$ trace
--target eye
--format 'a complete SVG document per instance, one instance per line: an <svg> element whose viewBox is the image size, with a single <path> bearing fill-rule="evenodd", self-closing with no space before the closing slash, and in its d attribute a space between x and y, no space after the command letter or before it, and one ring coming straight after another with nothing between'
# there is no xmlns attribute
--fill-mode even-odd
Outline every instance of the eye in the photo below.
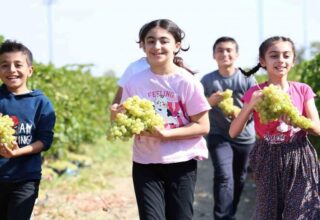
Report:
<svg viewBox="0 0 320 220"><path fill-rule="evenodd" d="M160 42L162 43L160 44L165 44L170 43L170 40L166 39L162 39Z"/></svg>
<svg viewBox="0 0 320 220"><path fill-rule="evenodd" d="M284 56L284 58L290 58L291 56L291 54L289 53L285 53Z"/></svg>
<svg viewBox="0 0 320 220"><path fill-rule="evenodd" d="M9 66L6 64L1 64L0 67L3 68L7 68Z"/></svg>
<svg viewBox="0 0 320 220"><path fill-rule="evenodd" d="M219 53L223 53L224 50L222 49L218 49L217 52Z"/></svg>
<svg viewBox="0 0 320 220"><path fill-rule="evenodd" d="M145 42L148 44L153 44L154 42L154 40L152 39L150 39Z"/></svg>

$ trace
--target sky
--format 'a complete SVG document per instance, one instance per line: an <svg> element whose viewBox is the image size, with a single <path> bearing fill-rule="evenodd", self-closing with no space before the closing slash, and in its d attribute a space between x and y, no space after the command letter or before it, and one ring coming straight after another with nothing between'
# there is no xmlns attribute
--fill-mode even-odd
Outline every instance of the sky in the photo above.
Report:
<svg viewBox="0 0 320 220"><path fill-rule="evenodd" d="M55 66L59 67L70 64L93 64L92 71L93 75L98 76L108 71L113 71L119 78L129 63L141 58L144 54L137 44L138 33L142 25L155 19L168 18L175 22L185 33L186 37L182 43L184 47L190 47L189 51L180 53L186 64L192 69L198 72L198 78L218 68L212 57L212 46L215 40L222 36L229 36L235 38L239 45L239 58L236 65L245 68L255 66L258 61L258 48L263 40L274 35L281 35L289 37L295 42L296 49L302 47L314 41L320 41L320 0L314 0L176 0L162 0L158 1L148 0L9 0L0 0L0 34L7 39L16 40L23 43L30 48L36 61L44 63L52 62Z"/></svg>

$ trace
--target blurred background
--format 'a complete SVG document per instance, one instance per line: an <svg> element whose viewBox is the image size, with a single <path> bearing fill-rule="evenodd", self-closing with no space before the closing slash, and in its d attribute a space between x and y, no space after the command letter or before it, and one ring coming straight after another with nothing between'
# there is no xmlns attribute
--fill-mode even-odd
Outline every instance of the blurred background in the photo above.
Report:
<svg viewBox="0 0 320 220"><path fill-rule="evenodd" d="M199 1L183 0L164 0L160 1L144 0L133 1L119 0L92 0L88 1L68 0L30 0L26 1L18 0L0 0L1 5L0 22L0 34L9 39L15 39L22 42L31 48L37 61L45 63L51 62L56 66L62 66L68 64L92 64L91 71L93 75L113 74L116 76L120 76L128 64L144 55L137 43L139 30L142 25L152 20L162 18L168 18L176 22L186 33L184 46L190 46L190 50L181 54L190 67L198 71L200 77L216 68L216 64L212 59L212 45L219 36L230 36L235 38L240 46L240 57L238 61L238 66L250 68L256 64L259 44L266 38L275 35L282 35L292 38L299 50L304 50L302 56L307 59L311 58L311 44L320 41L320 0L312 0L203 0Z"/></svg>

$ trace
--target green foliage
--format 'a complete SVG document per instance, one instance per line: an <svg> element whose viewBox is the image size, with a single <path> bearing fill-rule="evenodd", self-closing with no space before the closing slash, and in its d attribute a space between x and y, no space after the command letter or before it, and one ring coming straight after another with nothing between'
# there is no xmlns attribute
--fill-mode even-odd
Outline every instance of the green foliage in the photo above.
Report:
<svg viewBox="0 0 320 220"><path fill-rule="evenodd" d="M305 61L295 66L295 68L289 73L295 76L297 80L305 83L309 85L318 96L320 96L320 89L319 85L320 79L320 54L318 54L315 58L309 61ZM319 110L320 106L320 100L316 98L316 104Z"/></svg>
<svg viewBox="0 0 320 220"><path fill-rule="evenodd" d="M93 142L104 135L109 125L109 112L108 107L111 103L116 89L116 77L93 77L90 73L88 65L73 65L56 68L53 65L35 64L35 71L29 81L28 85L30 89L39 89L45 93L53 103L56 113L57 120L56 120L54 140L53 146L47 154L52 154L59 157L69 151L78 152L82 150L79 148L80 144L86 142Z"/></svg>

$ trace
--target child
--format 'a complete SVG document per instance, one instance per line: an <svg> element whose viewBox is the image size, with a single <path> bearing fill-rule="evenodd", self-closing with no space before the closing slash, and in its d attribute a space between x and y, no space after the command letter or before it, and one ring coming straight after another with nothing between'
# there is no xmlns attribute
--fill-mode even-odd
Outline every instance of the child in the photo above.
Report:
<svg viewBox="0 0 320 220"><path fill-rule="evenodd" d="M268 74L268 81L253 87L244 95L243 100L245 103L239 115L232 122L229 132L231 137L235 137L241 132L252 112L253 112L255 127L259 139L250 155L250 163L253 169L255 179L257 188L256 203L256 211L254 219L264 220L277 219L304 219L313 220L320 219L320 208L319 185L320 166L315 150L307 138L307 132L316 135L320 136L320 125L318 112L316 108L314 99L315 94L309 86L303 83L287 81L288 71L292 68L296 55L294 44L289 38L276 36L268 39L263 42L259 49L259 63L257 67L245 74L248 75L252 74L262 67L266 69ZM271 84L276 85L289 94L293 103L298 109L301 114L309 118L314 122L312 126L309 130L304 130L293 127L285 114L278 121L262 124L259 119L259 114L253 109L261 99L262 95L261 89Z"/></svg>
<svg viewBox="0 0 320 220"><path fill-rule="evenodd" d="M6 144L0 143L0 219L5 220L14 219L25 220L30 219L35 201L38 195L39 185L41 177L41 152L49 149L53 140L53 130L55 122L55 115L53 107L48 99L41 91L37 90L30 91L27 87L27 80L33 74L32 58L32 54L29 49L22 44L14 41L6 40L0 47L0 77L3 83L0 88L0 113L3 115L9 115L14 121L16 133L16 142L13 143L13 149L9 148Z"/></svg>
<svg viewBox="0 0 320 220"><path fill-rule="evenodd" d="M133 179L140 219L191 220L193 215L193 202L196 179L197 161L208 157L208 153L203 135L208 134L209 127L208 111L210 107L203 93L203 89L200 82L186 70L174 63L174 57L180 50L187 51L180 46L185 33L173 22L166 19L158 19L150 22L143 26L139 33L139 40L150 64L150 68L133 76L124 86L122 102L128 98L135 95L153 101L156 112L165 119L165 130L155 129L154 133L144 133L134 138L133 151Z"/></svg>
<svg viewBox="0 0 320 220"><path fill-rule="evenodd" d="M220 37L215 42L213 46L213 57L218 65L218 69L205 75L200 82L203 84L205 94L212 108L209 112L210 124L211 129L207 137L208 147L214 168L214 182L213 186L214 196L214 209L213 214L215 219L235 219L236 212L247 174L248 160L249 153L253 147L255 140L255 133L253 124L253 120L250 120L242 133L236 138L231 139L229 135L229 128L232 121L236 114L226 117L218 105L223 98L221 93L227 89L231 89L233 92L234 105L240 107L244 106L240 99L249 88L255 84L254 77L245 77L235 65L237 59L239 55L238 50L238 44L232 37Z"/></svg>

